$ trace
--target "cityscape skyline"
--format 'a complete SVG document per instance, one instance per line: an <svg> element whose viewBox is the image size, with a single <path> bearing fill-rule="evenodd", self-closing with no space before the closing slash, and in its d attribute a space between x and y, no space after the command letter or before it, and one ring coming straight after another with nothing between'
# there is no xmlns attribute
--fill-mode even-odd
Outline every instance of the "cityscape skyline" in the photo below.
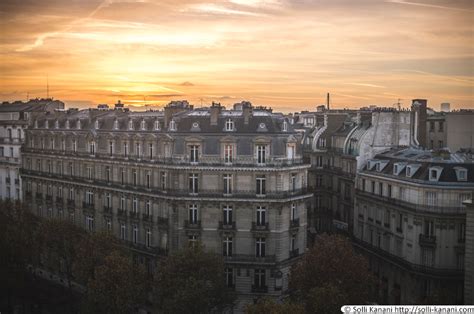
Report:
<svg viewBox="0 0 474 314"><path fill-rule="evenodd" d="M2 20L0 99L6 101L47 96L47 84L50 96L64 101L68 107L86 107L101 103L113 104L119 99L126 104L139 106L149 104L163 106L171 100L186 99L195 104L217 102L227 105L247 99L258 105L271 105L275 110L289 112L314 109L316 105L325 103L326 93L331 93L331 105L335 108L356 108L369 105L393 106L400 98L403 108L409 107L411 98L427 98L429 106L438 109L441 102L450 102L452 109L474 108L473 93L472 4L468 1L383 1L363 0L354 5L349 0L306 2L235 0L209 2L196 0L176 2L158 1L69 1L49 0L40 3L4 1L0 8Z"/></svg>

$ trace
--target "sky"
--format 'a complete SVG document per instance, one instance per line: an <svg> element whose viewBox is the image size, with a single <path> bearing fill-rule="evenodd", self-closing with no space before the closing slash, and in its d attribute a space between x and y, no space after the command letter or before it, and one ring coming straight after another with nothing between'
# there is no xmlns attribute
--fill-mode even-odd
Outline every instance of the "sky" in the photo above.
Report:
<svg viewBox="0 0 474 314"><path fill-rule="evenodd" d="M438 109L441 102L450 102L452 108L474 108L474 0L193 0L1 0L0 5L0 101L10 101L47 96L47 84L50 97L62 100L70 107L85 107L103 103L113 104L120 100L130 106L145 108L161 106L172 100L186 99L197 106L208 104L213 101L228 105L245 100L257 105L271 106L278 111L289 112L314 109L316 105L325 103L326 93L330 92L332 108L355 108L368 105L392 106L400 100L402 107L409 107L413 98L425 98L433 109Z"/></svg>

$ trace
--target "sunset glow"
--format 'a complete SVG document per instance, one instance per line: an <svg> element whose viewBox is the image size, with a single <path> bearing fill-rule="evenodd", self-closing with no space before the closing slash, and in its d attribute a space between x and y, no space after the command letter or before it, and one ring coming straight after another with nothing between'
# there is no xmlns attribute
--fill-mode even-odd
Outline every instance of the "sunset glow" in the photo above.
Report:
<svg viewBox="0 0 474 314"><path fill-rule="evenodd" d="M48 79L51 97L62 100L69 106L84 107L102 103L114 104L118 99L127 104L160 106L172 100L186 99L195 104L217 101L227 105L246 99L257 105L269 105L281 111L311 110L318 104L324 103L326 93L330 91L334 107L356 107L373 104L392 106L399 98L406 108L412 98L426 98L434 109L438 109L441 102L450 102L452 108L474 108L474 49L473 26L474 6L471 0L314 0L219 0L215 1L197 0L136 0L57 0L27 1L5 0L0 5L1 23L0 100L26 100L27 94L30 98L46 97L46 84Z"/></svg>

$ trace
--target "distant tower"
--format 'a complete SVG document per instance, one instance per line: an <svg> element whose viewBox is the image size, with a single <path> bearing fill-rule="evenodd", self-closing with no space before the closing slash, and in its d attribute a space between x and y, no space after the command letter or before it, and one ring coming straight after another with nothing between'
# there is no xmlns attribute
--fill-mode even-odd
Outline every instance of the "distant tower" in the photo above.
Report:
<svg viewBox="0 0 474 314"><path fill-rule="evenodd" d="M440 108L442 112L450 112L450 103L441 103Z"/></svg>
<svg viewBox="0 0 474 314"><path fill-rule="evenodd" d="M330 110L330 95L331 94L327 93L326 106L327 104L327 110Z"/></svg>

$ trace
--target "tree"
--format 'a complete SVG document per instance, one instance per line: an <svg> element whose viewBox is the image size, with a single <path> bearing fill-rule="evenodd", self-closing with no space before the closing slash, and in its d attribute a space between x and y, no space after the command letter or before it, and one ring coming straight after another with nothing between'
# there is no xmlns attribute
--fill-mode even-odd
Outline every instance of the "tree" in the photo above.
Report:
<svg viewBox="0 0 474 314"><path fill-rule="evenodd" d="M43 246L43 253L47 255L49 264L54 271L60 270L66 277L66 278L70 292L72 293L73 269L77 260L78 244L85 235L84 231L70 221L55 219L46 219L41 222L39 233Z"/></svg>
<svg viewBox="0 0 474 314"><path fill-rule="evenodd" d="M88 282L87 289L86 298L83 309L84 313L109 313L117 314L134 312L137 307L143 304L147 301L148 283L145 272L142 268L134 266L131 261L130 257L124 255L117 251L115 251L104 258L103 264L96 267L93 278Z"/></svg>
<svg viewBox="0 0 474 314"><path fill-rule="evenodd" d="M78 280L87 286L88 281L94 279L94 274L96 267L103 265L106 257L115 251L119 250L119 244L117 238L105 232L99 232L97 233L93 233L86 237L83 237L79 243L77 249L77 261L74 265L74 272Z"/></svg>
<svg viewBox="0 0 474 314"><path fill-rule="evenodd" d="M191 246L176 253L168 257L161 263L156 276L156 287L155 296L160 311L167 313L208 313L214 311L222 311L223 309L232 305L234 299L233 295L226 286L224 275L224 264L222 258L214 253L206 252L200 244L194 247Z"/></svg>
<svg viewBox="0 0 474 314"><path fill-rule="evenodd" d="M268 298L264 298L255 304L250 304L246 306L245 313L248 314L258 314L262 313L277 314L285 314L289 313L296 314L305 314L305 309L303 304L292 303L288 302L282 303L277 303L272 299Z"/></svg>
<svg viewBox="0 0 474 314"><path fill-rule="evenodd" d="M317 239L315 244L292 269L290 277L290 286L294 298L305 303L307 311L313 313L326 313L339 312L342 305L347 304L366 304L369 300L370 289L375 282L373 275L370 273L367 260L362 256L355 253L351 243L347 238L339 235L328 235L324 234Z"/></svg>
<svg viewBox="0 0 474 314"><path fill-rule="evenodd" d="M7 307L11 310L11 298L14 293L25 287L28 275L27 266L33 262L37 256L38 252L37 237L38 222L35 216L19 202L4 201L0 201L0 283L0 295L5 296L8 303Z"/></svg>

